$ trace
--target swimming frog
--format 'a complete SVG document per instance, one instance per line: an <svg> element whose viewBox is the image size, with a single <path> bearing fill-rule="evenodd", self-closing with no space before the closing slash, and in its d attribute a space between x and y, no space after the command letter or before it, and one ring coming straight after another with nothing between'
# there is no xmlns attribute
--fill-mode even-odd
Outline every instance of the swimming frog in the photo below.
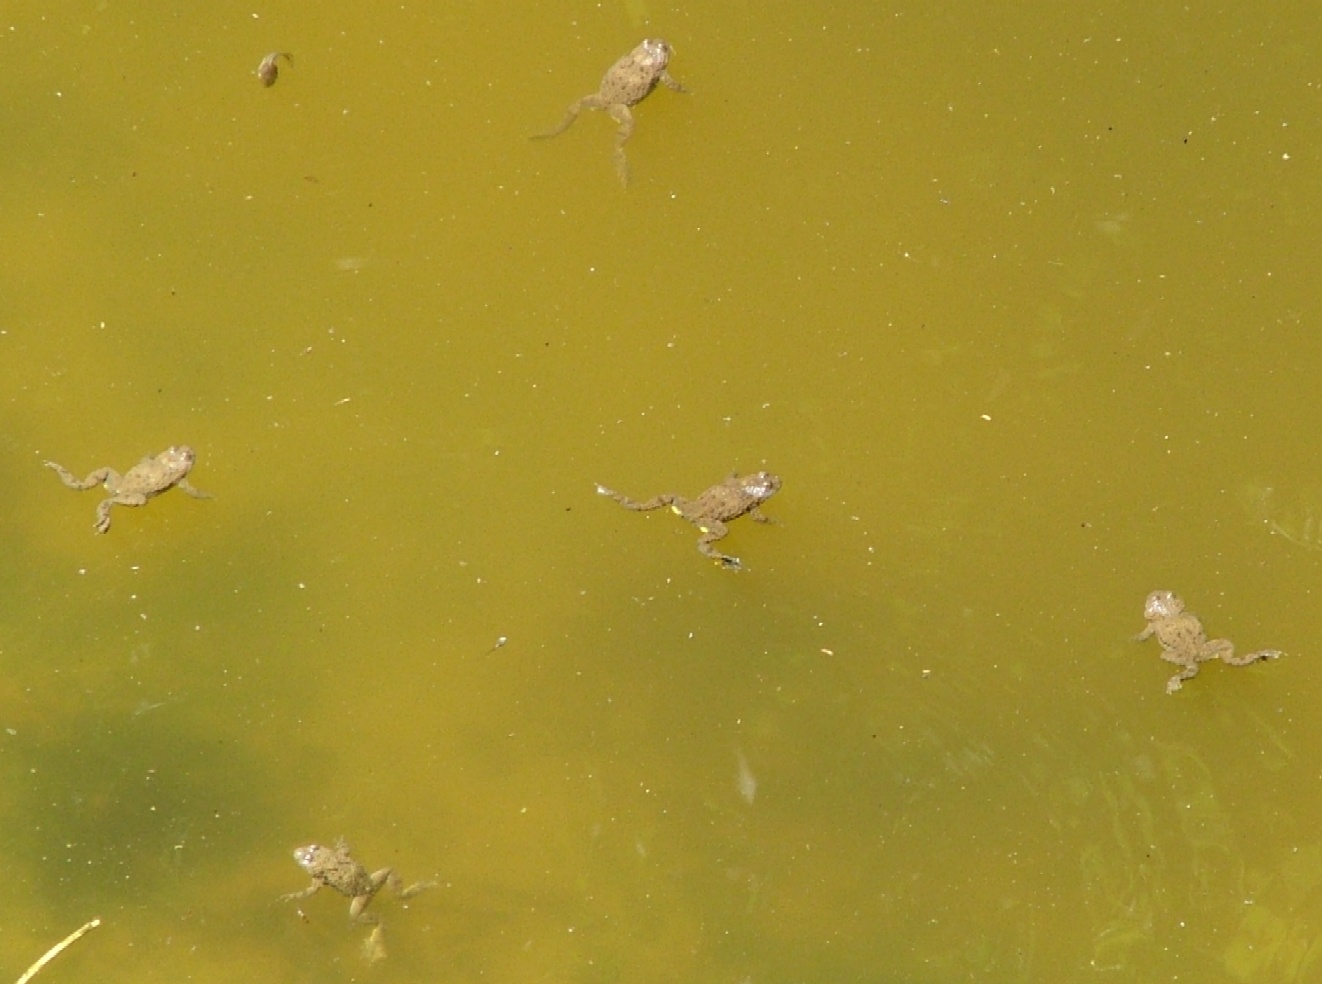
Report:
<svg viewBox="0 0 1322 984"><path fill-rule="evenodd" d="M389 867L371 873L353 858L346 843L339 839L333 848L311 843L293 850L293 858L312 878L311 884L301 891L282 896L281 901L299 900L310 897L323 887L329 887L350 899L349 914L351 923L369 924L374 927L363 948L369 959L378 960L385 956L381 939L382 929L379 917L363 912L381 888L388 886L399 899L408 899L427 888L434 887L434 882L418 883L404 888L402 879Z"/></svg>
<svg viewBox="0 0 1322 984"><path fill-rule="evenodd" d="M114 505L143 506L150 499L171 488L177 488L195 498L203 499L212 497L191 486L185 479L196 461L196 454L190 446L171 446L154 457L145 457L123 475L108 467L98 468L80 482L72 473L53 461L44 462L45 466L54 470L65 485L76 490L86 490L102 484L110 495L98 505L94 526L94 533L105 533L110 525L110 511Z"/></svg>
<svg viewBox="0 0 1322 984"><path fill-rule="evenodd" d="M615 141L614 160L621 183L628 185L629 172L624 147L634 130L635 124L631 109L653 91L658 82L677 92L687 92L685 88L666 71L673 49L669 43L660 39L644 39L637 47L614 63L604 75L597 92L580 98L570 105L560 124L550 131L536 135L537 139L554 137L568 129L584 109L602 109L619 124Z"/></svg>
<svg viewBox="0 0 1322 984"><path fill-rule="evenodd" d="M1161 657L1169 662L1181 665L1181 670L1167 681L1166 690L1168 694L1182 689L1183 683L1199 674L1199 663L1218 658L1229 665L1240 666L1281 656L1280 650L1263 650L1236 656L1231 641L1223 639L1209 640L1199 618L1185 608L1184 601L1171 591L1159 590L1148 594L1144 608L1144 616L1148 622L1147 627L1135 637L1135 641L1143 641L1155 635L1162 648Z"/></svg>
<svg viewBox="0 0 1322 984"><path fill-rule="evenodd" d="M774 522L760 511L759 506L781 488L781 478L771 473L762 471L742 476L733 474L723 482L709 488L696 498L691 500L675 494L662 494L645 501L636 501L601 485L597 485L597 493L615 500L630 510L645 511L666 506L698 528L702 534L697 543L701 553L718 561L727 569L741 569L739 558L720 553L713 545L729 533L726 523L746 514L755 521L765 523Z"/></svg>

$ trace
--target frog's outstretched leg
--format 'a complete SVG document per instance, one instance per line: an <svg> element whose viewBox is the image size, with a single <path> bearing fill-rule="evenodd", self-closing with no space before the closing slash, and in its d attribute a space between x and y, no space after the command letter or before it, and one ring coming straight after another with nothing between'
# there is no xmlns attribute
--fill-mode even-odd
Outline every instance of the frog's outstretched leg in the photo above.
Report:
<svg viewBox="0 0 1322 984"><path fill-rule="evenodd" d="M119 473L109 467L103 467L91 472L85 480L80 481L66 469L52 461L46 461L43 465L55 471L65 486L77 490L86 490L108 482L113 486L118 485L121 479Z"/></svg>
<svg viewBox="0 0 1322 984"><path fill-rule="evenodd" d="M616 104L607 108L607 112L619 125L617 132L613 157L618 175L623 185L627 186L629 178L629 171L624 146L634 132L635 122L631 111L627 105Z"/></svg>
<svg viewBox="0 0 1322 984"><path fill-rule="evenodd" d="M648 511L668 506L673 509L677 506L681 508L687 504L688 500L673 494L663 494L641 502L632 499L599 484L596 487L597 493L612 499L629 509L637 511Z"/></svg>
<svg viewBox="0 0 1322 984"><path fill-rule="evenodd" d="M602 105L598 96L594 94L577 100L569 106L563 119L557 126L550 130L533 135L531 139L546 139L557 136L566 131L575 121L584 109L600 109Z"/></svg>
<svg viewBox="0 0 1322 984"><path fill-rule="evenodd" d="M436 887L437 881L429 881L416 883L407 887L401 888L396 890L397 897L402 900L406 900L411 898L425 890Z"/></svg>
<svg viewBox="0 0 1322 984"><path fill-rule="evenodd" d="M384 869L372 876L374 883L379 876L384 875L384 881L396 898L403 900L407 900L427 889L433 888L438 884L434 880L423 882L418 882L405 887L402 878L391 869Z"/></svg>
<svg viewBox="0 0 1322 984"><path fill-rule="evenodd" d="M1283 655L1282 651L1271 649L1235 656L1232 649L1221 654L1221 659L1228 664L1234 666L1248 665L1258 661L1278 658Z"/></svg>
<svg viewBox="0 0 1322 984"><path fill-rule="evenodd" d="M577 118L583 107L581 99L570 105L564 118L556 127L550 130L532 135L531 140L546 139L557 136L567 130Z"/></svg>
<svg viewBox="0 0 1322 984"><path fill-rule="evenodd" d="M193 487L187 480L181 480L174 486L193 498L200 499L211 499L215 497L210 494L206 493Z"/></svg>

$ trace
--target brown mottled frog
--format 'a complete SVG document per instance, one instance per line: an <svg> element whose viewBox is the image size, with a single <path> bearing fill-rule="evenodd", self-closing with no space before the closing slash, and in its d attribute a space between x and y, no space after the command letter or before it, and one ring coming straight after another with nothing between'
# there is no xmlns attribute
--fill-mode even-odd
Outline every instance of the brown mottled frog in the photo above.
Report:
<svg viewBox="0 0 1322 984"><path fill-rule="evenodd" d="M550 131L536 135L535 139L554 137L568 129L583 109L602 109L619 124L613 157L621 182L627 186L629 175L624 146L632 134L635 126L631 108L652 92L658 82L677 92L687 92L666 70L674 48L662 39L644 39L636 48L613 64L603 77L598 91L577 100L569 106L565 116L559 125Z"/></svg>
<svg viewBox="0 0 1322 984"><path fill-rule="evenodd" d="M329 887L350 899L349 915L351 923L370 924L374 927L363 948L369 959L378 960L385 956L381 939L382 929L379 917L363 911L381 889L388 885L397 898L407 899L432 886L434 882L417 883L405 888L401 878L389 867L370 873L351 856L348 845L340 839L333 848L312 844L293 850L293 858L312 878L311 884L301 891L282 896L281 901L300 900L311 896L324 887Z"/></svg>
<svg viewBox="0 0 1322 984"><path fill-rule="evenodd" d="M597 485L597 493L615 500L630 510L645 511L666 506L698 528L702 534L698 542L699 552L718 561L727 569L741 569L740 559L719 552L713 545L728 534L726 523L746 514L755 521L766 523L774 521L760 512L759 505L781 489L781 478L771 473L763 471L742 476L733 474L722 483L712 486L695 499L690 500L675 494L662 494L640 503L601 485Z"/></svg>
<svg viewBox="0 0 1322 984"><path fill-rule="evenodd" d="M54 470L66 486L76 490L85 490L103 484L110 495L98 505L94 526L94 533L105 533L110 525L110 511L114 505L143 506L150 499L175 486L194 498L205 499L211 496L193 487L185 480L197 457L192 447L182 445L170 447L154 457L145 457L123 475L108 467L99 468L80 481L71 473L53 461L44 462L45 466Z"/></svg>
<svg viewBox="0 0 1322 984"><path fill-rule="evenodd" d="M1263 650L1236 656L1231 641L1223 639L1209 640L1199 618L1185 609L1184 602L1172 592L1159 589L1148 594L1144 608L1144 616L1148 622L1147 627L1135 637L1135 641L1143 641L1154 635L1163 649L1160 657L1183 668L1166 683L1167 694L1182 690L1183 682L1197 676L1201 662L1219 658L1228 665L1241 666L1281 656L1280 650Z"/></svg>

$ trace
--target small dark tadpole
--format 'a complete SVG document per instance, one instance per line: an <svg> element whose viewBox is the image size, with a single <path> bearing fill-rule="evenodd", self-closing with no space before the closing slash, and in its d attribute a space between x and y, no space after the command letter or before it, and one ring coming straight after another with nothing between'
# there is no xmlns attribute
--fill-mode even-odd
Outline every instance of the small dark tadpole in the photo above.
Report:
<svg viewBox="0 0 1322 984"><path fill-rule="evenodd" d="M259 65L256 73L263 86L268 87L274 85L278 78L279 73L278 60L283 57L292 66L293 58L291 53L275 51L268 54L263 58Z"/></svg>

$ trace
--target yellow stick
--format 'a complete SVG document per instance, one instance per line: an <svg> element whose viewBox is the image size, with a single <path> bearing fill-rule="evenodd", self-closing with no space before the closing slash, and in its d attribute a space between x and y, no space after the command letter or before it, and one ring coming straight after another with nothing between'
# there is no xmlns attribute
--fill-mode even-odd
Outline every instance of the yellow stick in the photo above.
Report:
<svg viewBox="0 0 1322 984"><path fill-rule="evenodd" d="M94 918L51 948L30 967L15 984L26 984L49 962L67 947L92 929L100 925L100 918Z"/></svg>

